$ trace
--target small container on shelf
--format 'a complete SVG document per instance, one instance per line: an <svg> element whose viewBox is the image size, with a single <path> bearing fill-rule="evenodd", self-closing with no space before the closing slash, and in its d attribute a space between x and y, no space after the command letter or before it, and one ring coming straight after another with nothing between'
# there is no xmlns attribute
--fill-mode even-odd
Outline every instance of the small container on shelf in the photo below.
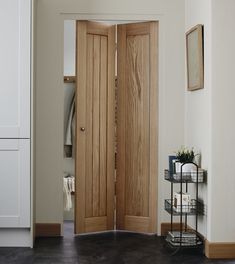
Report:
<svg viewBox="0 0 235 264"><path fill-rule="evenodd" d="M190 204L190 194L186 193L174 192L173 201L173 209L177 212L181 212L181 209L183 213L186 213L191 211ZM181 199L182 201L182 207L181 204Z"/></svg>

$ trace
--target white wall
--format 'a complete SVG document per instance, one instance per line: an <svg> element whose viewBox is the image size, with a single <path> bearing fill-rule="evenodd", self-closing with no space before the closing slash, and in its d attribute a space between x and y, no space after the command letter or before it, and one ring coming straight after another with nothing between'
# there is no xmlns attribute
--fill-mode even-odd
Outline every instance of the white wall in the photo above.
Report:
<svg viewBox="0 0 235 264"><path fill-rule="evenodd" d="M199 218L199 231L205 236L207 236L207 231L208 201L207 197L208 195L207 191L211 175L210 161L211 155L211 0L185 0L185 32L197 24L204 24L204 88L193 92L187 91L187 86L185 89L185 146L194 147L196 152L201 152L201 166L208 171L208 184L199 184L199 197L204 201L205 207L205 216Z"/></svg>
<svg viewBox="0 0 235 264"><path fill-rule="evenodd" d="M235 181L233 164L234 160L235 132L235 124L234 119L235 107L234 100L235 96L234 83L235 55L235 36L232 29L235 24L235 15L234 17L235 3L233 0L185 0L186 12L186 30L192 26L199 23L204 24L204 51L205 57L204 61L205 67L205 89L195 92L186 92L185 103L186 107L185 128L186 143L197 147L202 153L202 166L208 169L208 182L206 188L202 189L204 198L206 201L206 192L208 197L207 223L208 231L203 228L206 224L205 218L201 223L201 227L210 242L235 242L235 228L234 221L235 217L234 202L234 197Z"/></svg>
<svg viewBox="0 0 235 264"><path fill-rule="evenodd" d="M75 20L65 20L64 23L64 76L74 76L76 75L75 70L76 47L76 25Z"/></svg>
<svg viewBox="0 0 235 264"><path fill-rule="evenodd" d="M143 20L160 19L159 83L159 226L161 221L169 221L169 217L164 211L163 207L164 203L163 199L169 197L169 184L163 180L163 170L168 165L167 156L183 144L184 136L184 76L185 72L184 31L184 0L148 0L144 1L140 0L134 2L123 0L117 1L111 0L89 1L75 0L39 0L37 8L37 35L36 76L36 184L37 188L36 203L36 222L62 222L62 182L58 176L63 170L63 147L61 143L63 139L63 106L63 19L69 19L73 18L86 19L133 20Z"/></svg>
<svg viewBox="0 0 235 264"><path fill-rule="evenodd" d="M234 116L235 112L235 91L234 87L235 65L235 36L234 32L235 18L234 14L235 6L235 1L231 0L226 0L222 1L214 0L212 2L212 132L212 155L211 206L212 206L210 223L208 223L209 229L209 240L223 242L235 242L235 226L234 222L235 216L235 208L234 204L235 200L235 175L234 166L235 130L235 120Z"/></svg>

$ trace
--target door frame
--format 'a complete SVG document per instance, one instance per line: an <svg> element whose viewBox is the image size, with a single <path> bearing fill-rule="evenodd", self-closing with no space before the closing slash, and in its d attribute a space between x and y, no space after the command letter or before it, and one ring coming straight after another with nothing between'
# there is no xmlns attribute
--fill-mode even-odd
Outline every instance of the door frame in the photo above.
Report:
<svg viewBox="0 0 235 264"><path fill-rule="evenodd" d="M157 96L158 102L158 109L159 109L157 118L158 132L158 143L159 141L159 136L163 134L161 131L162 126L161 125L164 121L159 118L164 107L161 103L159 99L161 90L164 90L165 82L164 82L166 74L164 62L164 58L166 53L164 46L165 47L165 20L163 15L155 14L148 15L146 14L140 14L136 15L130 14L122 14L118 15L114 14L92 14L72 13L60 12L60 20L62 28L61 34L65 33L64 32L64 20L82 20L97 21L106 23L121 24L133 23L138 22L157 21L158 23L158 72L156 73L158 76L157 84L158 90ZM158 146L157 153L158 157L157 181L157 205L156 203L157 211L157 234L160 235L160 227L162 215L159 209L161 206L161 202L163 198L163 192L159 188L160 177L158 177L163 169L160 165L163 162L160 162L160 153L162 153L161 145L159 143ZM62 60L62 66L63 64L63 58ZM61 86L64 84L61 82Z"/></svg>
<svg viewBox="0 0 235 264"><path fill-rule="evenodd" d="M164 91L166 86L165 82L166 76L165 64L164 60L166 55L166 45L165 34L166 22L163 14L121 14L106 13L102 14L98 13L81 13L74 11L69 11L63 7L57 9L54 14L56 19L53 22L53 28L57 27L59 33L57 34L56 38L60 40L63 44L64 34L64 20L93 20L103 22L128 23L144 21L158 21L159 25L158 35L159 39L159 43L158 50L159 54L158 59L158 86L159 96L163 100L158 102L158 109L159 107L158 117L165 111L165 107L162 101L166 101L166 95ZM61 78L61 74L63 71L63 45L60 45L60 52L56 52L57 56L57 70L53 72L55 81L56 79L56 86L59 93L62 94L64 90L64 85L63 78ZM59 178L55 185L60 186L57 191L61 194L58 195L58 204L56 204L56 208L61 208L59 214L57 210L57 222L60 227L60 234L63 234L63 203L61 203L63 198L62 187L63 182ZM161 207L163 196L163 191L157 187L159 189L158 193L157 228L157 234L160 235L160 224L163 217L163 212L158 209ZM159 153L165 153L162 144L159 144L158 148L159 164L162 164L158 168L158 175L164 169L163 162ZM158 120L159 129L158 140L160 142L164 134L164 128L165 122L160 117ZM33 178L36 179L38 172L36 169L37 159L33 156L31 165L32 167ZM34 154L37 141L36 140L37 136L32 139L32 146L31 150ZM35 49L35 52L33 52L31 70L33 71L35 64L35 58L37 54ZM34 90L37 90L41 81L34 84L35 80L32 77L32 82L34 85ZM32 114L32 128L35 128L36 120L34 114ZM32 202L32 212L36 212L37 209L36 202ZM57 159L59 164L63 163L63 155ZM34 226L37 222L37 219L32 218L32 223ZM35 192L32 192L33 201L35 201ZM63 141L63 137L61 135L58 144ZM37 189L34 179L33 189ZM37 101L32 93L33 102ZM160 178L158 177L158 182L162 182ZM32 231L32 237L34 237L34 233ZM34 73L37 74L38 70Z"/></svg>

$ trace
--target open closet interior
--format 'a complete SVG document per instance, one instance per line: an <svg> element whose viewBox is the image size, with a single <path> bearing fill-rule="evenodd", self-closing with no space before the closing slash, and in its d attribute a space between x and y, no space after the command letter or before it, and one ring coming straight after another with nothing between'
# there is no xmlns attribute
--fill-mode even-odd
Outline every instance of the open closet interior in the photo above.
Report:
<svg viewBox="0 0 235 264"><path fill-rule="evenodd" d="M64 23L64 127L63 158L64 161L63 166L63 186L64 208L63 216L65 221L74 221L74 207L75 201L74 197L75 193L75 121L75 107L76 75L75 71L76 47L76 22L73 20L66 20Z"/></svg>
<svg viewBox="0 0 235 264"><path fill-rule="evenodd" d="M63 182L64 196L64 220L75 221L75 234L103 231L115 229L149 233L155 233L157 224L157 100L157 44L158 26L157 22L121 23L110 22L105 23L90 21L78 21L66 20L64 24L64 162Z"/></svg>

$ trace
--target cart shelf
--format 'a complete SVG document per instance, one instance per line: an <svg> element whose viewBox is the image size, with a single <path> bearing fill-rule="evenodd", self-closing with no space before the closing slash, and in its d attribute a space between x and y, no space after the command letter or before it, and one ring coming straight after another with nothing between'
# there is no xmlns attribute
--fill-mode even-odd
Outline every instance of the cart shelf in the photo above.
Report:
<svg viewBox="0 0 235 264"><path fill-rule="evenodd" d="M179 247L190 248L197 247L203 245L203 240L199 234L198 234L193 230L189 230L181 232L177 231L169 231L167 237L166 236L166 241L173 247Z"/></svg>
<svg viewBox="0 0 235 264"><path fill-rule="evenodd" d="M190 205L183 205L182 208L182 214L185 215L194 215L198 214L199 215L203 215L203 204L195 199L192 199ZM181 212L181 206L179 206L175 207L173 201L170 199L165 199L165 210L170 214L176 215L180 216Z"/></svg>
<svg viewBox="0 0 235 264"><path fill-rule="evenodd" d="M199 172L198 178L198 182L196 172L182 172L182 180L181 177L181 173L173 173L166 169L164 172L164 176L165 180L175 183L198 183L203 183L206 175L206 171L204 169L203 172Z"/></svg>

